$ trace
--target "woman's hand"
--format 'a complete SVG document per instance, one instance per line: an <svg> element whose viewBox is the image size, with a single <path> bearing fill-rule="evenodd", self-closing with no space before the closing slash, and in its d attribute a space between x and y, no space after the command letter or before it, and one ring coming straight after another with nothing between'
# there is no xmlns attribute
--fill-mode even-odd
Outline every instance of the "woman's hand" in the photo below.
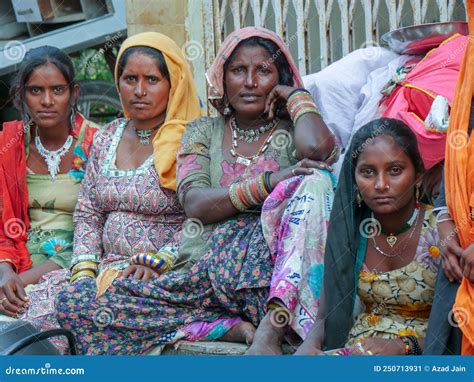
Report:
<svg viewBox="0 0 474 382"><path fill-rule="evenodd" d="M332 171L332 167L326 163L305 158L296 164L278 172L273 173L270 178L271 183L273 188L281 181L295 176L302 175L309 175L313 174L315 169L323 170Z"/></svg>
<svg viewBox="0 0 474 382"><path fill-rule="evenodd" d="M22 314L28 305L28 298L24 289L26 284L21 277L12 270L4 274L3 273L0 283L0 311L4 314L11 316Z"/></svg>
<svg viewBox="0 0 474 382"><path fill-rule="evenodd" d="M474 283L474 243L471 243L463 252L462 250L461 259L461 265L463 268L463 276L467 279L472 283Z"/></svg>
<svg viewBox="0 0 474 382"><path fill-rule="evenodd" d="M276 111L277 107L286 107L286 103L289 96L296 88L288 86L280 85L276 85L268 95L266 100L264 112L267 116L267 120L273 120L276 115Z"/></svg>
<svg viewBox="0 0 474 382"><path fill-rule="evenodd" d="M127 278L132 278L138 280L146 281L152 278L157 277L160 275L152 269L148 267L141 265L130 265L123 271L120 277Z"/></svg>
<svg viewBox="0 0 474 382"><path fill-rule="evenodd" d="M457 281L461 282L463 275L463 270L460 261L463 254L463 250L459 242L454 222L450 221L446 221L438 224L439 240L440 238L442 257L442 264L443 270L447 278L451 282Z"/></svg>
<svg viewBox="0 0 474 382"><path fill-rule="evenodd" d="M365 339L354 347L352 354L355 355L400 355L405 354L405 348L403 342L399 339L385 339L372 337Z"/></svg>

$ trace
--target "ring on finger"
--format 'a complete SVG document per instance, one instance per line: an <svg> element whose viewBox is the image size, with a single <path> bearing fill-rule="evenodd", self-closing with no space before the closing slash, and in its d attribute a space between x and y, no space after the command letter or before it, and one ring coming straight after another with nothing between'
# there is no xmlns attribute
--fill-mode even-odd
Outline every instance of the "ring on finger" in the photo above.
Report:
<svg viewBox="0 0 474 382"><path fill-rule="evenodd" d="M295 168L294 170L293 168L291 172L293 176L296 176Z"/></svg>
<svg viewBox="0 0 474 382"><path fill-rule="evenodd" d="M372 356L374 355L372 351L370 350L366 350L366 353Z"/></svg>

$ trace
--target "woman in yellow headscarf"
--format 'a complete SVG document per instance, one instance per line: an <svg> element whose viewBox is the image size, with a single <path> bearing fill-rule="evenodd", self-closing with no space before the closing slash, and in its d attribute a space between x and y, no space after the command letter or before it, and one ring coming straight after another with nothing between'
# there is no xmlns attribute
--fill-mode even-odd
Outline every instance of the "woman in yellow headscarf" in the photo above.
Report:
<svg viewBox="0 0 474 382"><path fill-rule="evenodd" d="M125 117L112 121L96 139L91 161L75 212L75 237L71 281L97 277L98 294L102 294L117 276L146 280L170 269L176 259L172 255L177 251L166 251L156 255L165 244L174 245L174 238L184 222L184 214L176 196L176 155L186 124L200 116L200 109L190 69L180 49L174 41L164 35L152 31L130 37L122 45L118 55L115 71L115 80L121 99Z"/></svg>
<svg viewBox="0 0 474 382"><path fill-rule="evenodd" d="M176 259L178 236L185 216L176 196L176 155L186 124L200 116L201 112L192 77L190 68L177 44L169 38L159 33L147 32L130 37L123 44L119 52L115 72L115 82L120 95L125 117L110 122L96 137L74 215L74 245L71 266L71 286L90 289L97 298L109 288L115 278L132 278L138 280L147 280L171 269Z"/></svg>

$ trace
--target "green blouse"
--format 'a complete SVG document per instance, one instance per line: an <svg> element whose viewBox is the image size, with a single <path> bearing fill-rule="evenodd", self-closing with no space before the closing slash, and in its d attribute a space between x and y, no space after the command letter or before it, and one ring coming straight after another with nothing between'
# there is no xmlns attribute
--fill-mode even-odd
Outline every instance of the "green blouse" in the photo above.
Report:
<svg viewBox="0 0 474 382"><path fill-rule="evenodd" d="M199 118L188 125L182 139L181 146L177 158L177 190L179 201L183 205L187 192L192 188L227 188L233 183L248 178L252 178L266 171L276 172L297 163L293 126L290 120L282 120L273 134L272 142L264 153L259 156L257 160L248 167L236 162L229 149L223 148L224 129L230 129L224 118L219 116L214 118L208 117ZM217 224L204 225L197 219L190 218L185 221L177 266L177 268L188 269L209 250L209 240Z"/></svg>

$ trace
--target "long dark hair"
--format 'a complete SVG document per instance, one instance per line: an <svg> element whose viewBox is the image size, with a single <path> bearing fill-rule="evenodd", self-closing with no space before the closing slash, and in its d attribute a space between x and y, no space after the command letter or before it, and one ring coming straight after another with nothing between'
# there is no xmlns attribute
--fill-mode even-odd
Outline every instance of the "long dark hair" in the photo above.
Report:
<svg viewBox="0 0 474 382"><path fill-rule="evenodd" d="M252 37L242 41L238 44L224 64L224 76L229 65L233 60L240 48L247 47L253 47L258 46L264 48L270 56L270 60L274 63L277 68L279 75L279 85L294 86L293 73L285 56L278 46L273 41L259 37ZM225 83L225 76L224 81Z"/></svg>
<svg viewBox="0 0 474 382"><path fill-rule="evenodd" d="M359 129L353 137L350 149L346 153L340 175L331 213L324 258L324 291L327 309L325 319L325 332L323 349L328 350L343 347L347 340L348 335L353 325L353 313L359 273L364 259L361 255L359 249L362 240L361 229L365 229L364 222L371 217L369 208L358 208L356 201L355 176L355 168L361 154L374 138L386 135L392 137L404 150L411 160L417 172L423 172L423 164L419 151L415 134L402 122L396 119L382 118L370 122Z"/></svg>
<svg viewBox="0 0 474 382"><path fill-rule="evenodd" d="M34 70L39 67L50 63L56 66L68 83L71 94L77 82L75 79L75 72L73 62L67 54L58 48L50 46L43 46L31 49L27 52L22 61L19 68L18 73L11 86L10 95L14 105L20 112L24 118L27 113L25 98L25 94L26 84Z"/></svg>
<svg viewBox="0 0 474 382"><path fill-rule="evenodd" d="M142 46L135 46L129 48L124 51L119 60L117 67L117 83L122 75L128 60L130 56L134 53L141 53L155 59L157 66L161 73L171 84L169 72L163 55L160 51L150 47Z"/></svg>
<svg viewBox="0 0 474 382"><path fill-rule="evenodd" d="M419 173L424 173L424 167L418 145L416 136L408 126L403 122L399 120L390 118L381 118L370 122L365 125L356 132L352 139L351 146L351 152L347 154L352 156L352 168L355 169L359 157L369 143L376 138L382 136L391 136L395 141L405 152L411 160L416 172Z"/></svg>

